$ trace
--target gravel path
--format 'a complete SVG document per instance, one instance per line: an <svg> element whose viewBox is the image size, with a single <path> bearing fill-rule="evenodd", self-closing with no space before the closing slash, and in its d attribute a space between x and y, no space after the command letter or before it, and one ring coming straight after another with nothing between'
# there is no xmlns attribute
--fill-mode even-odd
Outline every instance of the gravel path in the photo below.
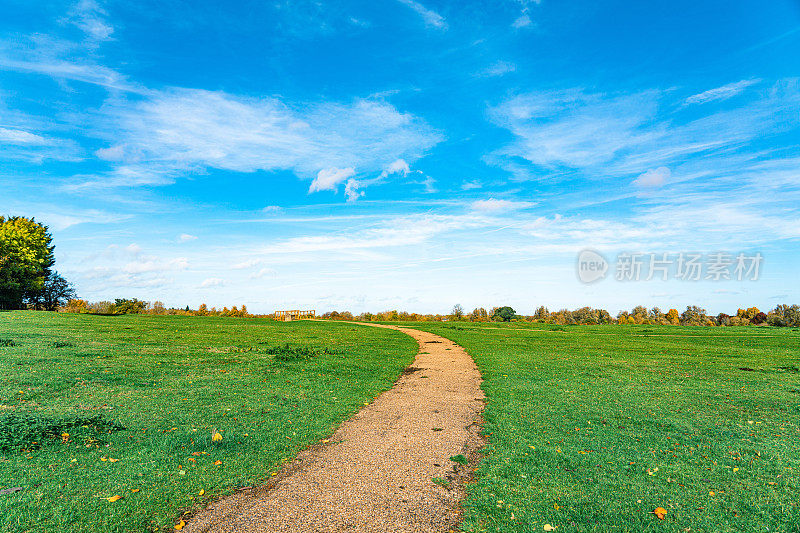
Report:
<svg viewBox="0 0 800 533"><path fill-rule="evenodd" d="M475 460L480 445L479 426L484 397L480 387L481 377L473 361L461 347L437 335L412 329L393 327L414 337L420 345L420 352L393 387L340 426L329 439L302 452L267 485L242 491L214 503L194 516L183 530L193 532L446 532L456 529L460 518L459 502L463 494L463 485L473 469L450 460L451 456L462 454Z"/></svg>

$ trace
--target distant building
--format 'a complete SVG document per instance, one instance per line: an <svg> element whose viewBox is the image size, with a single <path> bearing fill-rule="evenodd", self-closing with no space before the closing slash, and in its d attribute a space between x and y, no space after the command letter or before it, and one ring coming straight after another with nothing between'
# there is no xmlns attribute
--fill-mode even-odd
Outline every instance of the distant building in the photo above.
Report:
<svg viewBox="0 0 800 533"><path fill-rule="evenodd" d="M283 321L288 321L301 319L314 318L315 316L315 310L287 310L283 311L275 311L274 315L276 320Z"/></svg>

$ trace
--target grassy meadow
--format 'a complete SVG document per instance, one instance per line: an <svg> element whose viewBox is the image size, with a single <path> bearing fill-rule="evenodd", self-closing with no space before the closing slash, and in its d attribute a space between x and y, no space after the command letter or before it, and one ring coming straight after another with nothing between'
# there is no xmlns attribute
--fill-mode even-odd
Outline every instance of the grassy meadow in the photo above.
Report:
<svg viewBox="0 0 800 533"><path fill-rule="evenodd" d="M337 425L391 385L417 352L416 341L396 331L339 323L304 322L278 323L269 320L154 316L97 316L31 312L0 312L0 531L136 531L171 530L180 514L222 494L269 478L276 467L306 446L328 436ZM212 441L214 428L223 440Z"/></svg>
<svg viewBox="0 0 800 533"><path fill-rule="evenodd" d="M330 434L337 425L391 385L416 352L416 342L401 333L340 322L275 323L270 320L155 316L98 316L24 312L0 313L0 531L126 531L171 530L179 515L227 492L264 480L302 448ZM402 324L436 333L460 343L475 359L484 377L488 447L464 503L464 531L480 532L574 531L780 531L800 531L800 332L791 329L654 326L564 326L465 322ZM667 511L662 520L652 513L659 506ZM221 433L222 441L212 441L212 429Z"/></svg>
<svg viewBox="0 0 800 533"><path fill-rule="evenodd" d="M488 398L485 415L489 447L465 502L464 530L472 532L542 532L547 524L559 531L800 532L800 333L797 329L646 326L565 326L509 324L430 323L414 325L459 342L475 359L485 379L483 386ZM662 521L652 512L660 507L667 511Z"/></svg>

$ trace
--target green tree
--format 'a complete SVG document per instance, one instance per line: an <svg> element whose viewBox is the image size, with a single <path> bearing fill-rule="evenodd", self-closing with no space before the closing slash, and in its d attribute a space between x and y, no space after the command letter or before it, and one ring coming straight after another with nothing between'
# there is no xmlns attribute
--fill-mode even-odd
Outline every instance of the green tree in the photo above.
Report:
<svg viewBox="0 0 800 533"><path fill-rule="evenodd" d="M48 228L31 218L21 217L11 217L7 218L0 216L0 309L20 309L42 292L54 261L54 247Z"/></svg>
<svg viewBox="0 0 800 533"><path fill-rule="evenodd" d="M503 306L495 310L492 316L493 320L510 321L517 315L514 309L508 306Z"/></svg>

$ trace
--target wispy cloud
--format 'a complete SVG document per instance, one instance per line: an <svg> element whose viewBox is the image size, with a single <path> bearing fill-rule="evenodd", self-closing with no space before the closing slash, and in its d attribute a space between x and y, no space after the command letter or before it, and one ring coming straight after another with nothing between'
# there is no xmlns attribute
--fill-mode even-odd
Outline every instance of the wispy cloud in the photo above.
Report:
<svg viewBox="0 0 800 533"><path fill-rule="evenodd" d="M530 208L536 205L535 203L525 201L521 201L502 199L489 198L484 200L479 200L472 202L471 207L473 211L492 213L509 213L513 211Z"/></svg>
<svg viewBox="0 0 800 533"><path fill-rule="evenodd" d="M242 172L290 170L302 178L314 178L309 191L332 190L340 183L358 173L380 173L399 161L415 161L441 140L442 135L415 116L401 112L386 101L357 99L350 103L289 104L275 98L247 98L220 92L178 88L156 92L144 99L117 99L109 101L102 109L97 125L99 135L112 143L102 155L119 161L117 173L126 168L134 183L157 184L154 175L169 183L174 173L212 168ZM120 178L119 185L131 184Z"/></svg>
<svg viewBox="0 0 800 533"><path fill-rule="evenodd" d="M95 0L79 0L70 10L66 21L74 25L84 32L89 40L95 42L102 42L110 39L114 29L112 25L106 19L107 13L103 7Z"/></svg>
<svg viewBox="0 0 800 533"><path fill-rule="evenodd" d="M530 16L530 8L531 4L540 4L542 0L517 0L517 2L521 7L519 16L514 21L512 24L512 28L519 29L536 26Z"/></svg>
<svg viewBox="0 0 800 533"><path fill-rule="evenodd" d="M494 63L479 73L481 76L488 77L497 77L505 75L516 71L516 65L511 62L501 60Z"/></svg>
<svg viewBox="0 0 800 533"><path fill-rule="evenodd" d="M759 78L758 79L742 80L738 82L732 83L696 94L685 99L685 104L689 105L694 104L703 104L708 102L728 99L739 94L749 87L760 82Z"/></svg>
<svg viewBox="0 0 800 533"><path fill-rule="evenodd" d="M401 3L405 5L414 11L422 18L426 25L445 30L448 26L446 20L441 15L434 11L427 8L420 3L414 0L397 0Z"/></svg>
<svg viewBox="0 0 800 533"><path fill-rule="evenodd" d="M578 169L600 176L637 175L656 167L670 167L698 154L713 155L723 162L729 158L732 151L747 149L747 144L754 139L796 129L800 124L792 112L800 103L800 91L795 82L785 81L779 83L770 91L736 108L710 112L681 121L671 113L672 106L666 93L654 90L630 94L612 95L589 93L579 89L532 93L516 96L490 110L490 115L495 122L511 131L516 137L515 141L490 155L488 160L515 172L525 173L524 161L547 172Z"/></svg>
<svg viewBox="0 0 800 533"><path fill-rule="evenodd" d="M658 168L646 171L637 177L633 182L633 185L644 188L653 188L662 186L671 176L671 172L669 168L665 167L658 167Z"/></svg>
<svg viewBox="0 0 800 533"><path fill-rule="evenodd" d="M132 82L125 76L115 70L97 63L91 56L92 43L75 42L43 35L35 34L30 36L22 36L12 41L0 41L0 69L44 75L61 80L68 80L91 84L114 90L142 93L147 91L140 85Z"/></svg>

